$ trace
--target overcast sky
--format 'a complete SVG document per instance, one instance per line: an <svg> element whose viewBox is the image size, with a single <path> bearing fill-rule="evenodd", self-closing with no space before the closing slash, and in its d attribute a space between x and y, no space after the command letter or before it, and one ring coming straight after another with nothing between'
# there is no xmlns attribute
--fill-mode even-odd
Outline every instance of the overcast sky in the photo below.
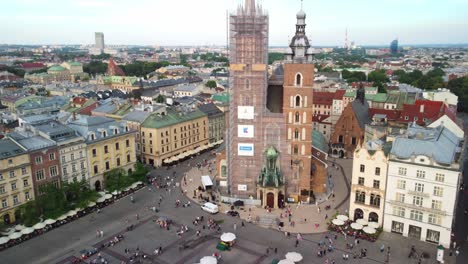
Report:
<svg viewBox="0 0 468 264"><path fill-rule="evenodd" d="M242 0L8 0L4 0L0 6L0 44L94 44L94 31L104 32L106 44L177 45L189 45L226 44L226 10L233 10ZM330 0L326 1L312 0L304 0L304 10L307 14L307 26L306 31L314 46L333 45L344 45L345 29L348 28L348 40L360 45L388 45L392 39L398 38L401 44L468 43L468 0ZM300 0L257 0L268 11L270 18L269 46L285 46L294 33L296 20L295 15L300 8Z"/></svg>

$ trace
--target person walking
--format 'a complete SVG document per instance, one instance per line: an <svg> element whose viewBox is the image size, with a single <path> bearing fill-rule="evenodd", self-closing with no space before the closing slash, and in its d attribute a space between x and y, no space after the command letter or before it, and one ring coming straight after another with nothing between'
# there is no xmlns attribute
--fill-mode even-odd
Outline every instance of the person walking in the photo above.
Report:
<svg viewBox="0 0 468 264"><path fill-rule="evenodd" d="M237 224L235 222L233 226L234 231L236 231L237 227Z"/></svg>
<svg viewBox="0 0 468 264"><path fill-rule="evenodd" d="M297 238L295 242L295 247L297 247L299 243L299 240Z"/></svg>

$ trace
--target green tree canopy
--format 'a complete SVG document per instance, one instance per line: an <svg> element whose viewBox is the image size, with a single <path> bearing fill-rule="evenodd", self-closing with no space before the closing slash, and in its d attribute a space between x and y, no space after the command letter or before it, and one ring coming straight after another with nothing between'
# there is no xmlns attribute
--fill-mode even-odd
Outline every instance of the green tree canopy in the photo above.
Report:
<svg viewBox="0 0 468 264"><path fill-rule="evenodd" d="M212 80L210 80L206 82L205 86L209 88L216 88L217 86L217 85L216 81Z"/></svg>
<svg viewBox="0 0 468 264"><path fill-rule="evenodd" d="M165 97L161 94L159 94L156 99L156 102L159 103L165 103Z"/></svg>
<svg viewBox="0 0 468 264"><path fill-rule="evenodd" d="M107 72L108 64L98 61L92 61L88 64L85 64L83 67L83 71L91 75L102 74L106 73Z"/></svg>
<svg viewBox="0 0 468 264"><path fill-rule="evenodd" d="M461 111L468 112L468 76L464 76L466 77L457 78L449 81L447 85L447 88L456 95L458 96L459 105L458 110Z"/></svg>
<svg viewBox="0 0 468 264"><path fill-rule="evenodd" d="M268 63L270 66L273 62L277 61L280 61L284 59L284 53L272 52L270 53L268 53Z"/></svg>

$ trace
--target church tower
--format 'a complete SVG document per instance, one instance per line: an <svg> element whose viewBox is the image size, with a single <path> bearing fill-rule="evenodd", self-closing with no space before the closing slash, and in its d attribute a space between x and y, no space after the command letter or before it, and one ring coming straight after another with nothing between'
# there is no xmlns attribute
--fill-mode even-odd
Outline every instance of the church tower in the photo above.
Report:
<svg viewBox="0 0 468 264"><path fill-rule="evenodd" d="M305 21L306 15L302 8L297 14L296 32L290 43L288 50L285 56L284 66L283 101L283 111L287 129L288 148L288 152L291 156L292 183L296 186L294 192L288 194L296 196L302 201L307 202L311 201L313 182L311 170L312 154L311 155L312 142L313 91L314 73L314 65L312 61L312 53L309 41L305 33Z"/></svg>
<svg viewBox="0 0 468 264"><path fill-rule="evenodd" d="M268 83L267 76L268 52L268 16L254 0L245 0L244 6L239 6L234 14L230 15L229 22L230 28L229 32L230 44L230 105L227 149L227 160L228 188L230 196L241 198L256 198L256 185L263 166L265 147L262 140L264 136L263 132L267 87Z"/></svg>

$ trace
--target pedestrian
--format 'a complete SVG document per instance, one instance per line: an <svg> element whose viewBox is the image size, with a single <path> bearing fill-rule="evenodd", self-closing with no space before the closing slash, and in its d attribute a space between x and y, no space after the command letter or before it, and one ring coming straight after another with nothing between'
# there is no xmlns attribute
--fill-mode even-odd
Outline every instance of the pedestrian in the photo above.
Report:
<svg viewBox="0 0 468 264"><path fill-rule="evenodd" d="M455 252L455 255L458 256L460 252L459 253L459 248L457 248Z"/></svg>
<svg viewBox="0 0 468 264"><path fill-rule="evenodd" d="M328 217L328 216L326 213L325 217L325 221Z"/></svg>
<svg viewBox="0 0 468 264"><path fill-rule="evenodd" d="M234 231L236 231L237 227L237 224L235 222L233 226Z"/></svg>
<svg viewBox="0 0 468 264"><path fill-rule="evenodd" d="M385 245L383 243L380 248L380 252L383 253L385 249Z"/></svg>
<svg viewBox="0 0 468 264"><path fill-rule="evenodd" d="M96 237L100 237L100 231L98 229L96 232Z"/></svg>
<svg viewBox="0 0 468 264"><path fill-rule="evenodd" d="M295 247L297 247L299 243L299 240L297 238L295 242Z"/></svg>
<svg viewBox="0 0 468 264"><path fill-rule="evenodd" d="M269 248L266 248L266 253L268 256L269 252Z"/></svg>
<svg viewBox="0 0 468 264"><path fill-rule="evenodd" d="M104 234L102 230L100 232L100 236L103 237L103 233Z"/></svg>
<svg viewBox="0 0 468 264"><path fill-rule="evenodd" d="M242 227L245 227L244 221L241 222Z"/></svg>
<svg viewBox="0 0 468 264"><path fill-rule="evenodd" d="M277 250L278 251L276 247L275 246L274 253L277 254Z"/></svg>

